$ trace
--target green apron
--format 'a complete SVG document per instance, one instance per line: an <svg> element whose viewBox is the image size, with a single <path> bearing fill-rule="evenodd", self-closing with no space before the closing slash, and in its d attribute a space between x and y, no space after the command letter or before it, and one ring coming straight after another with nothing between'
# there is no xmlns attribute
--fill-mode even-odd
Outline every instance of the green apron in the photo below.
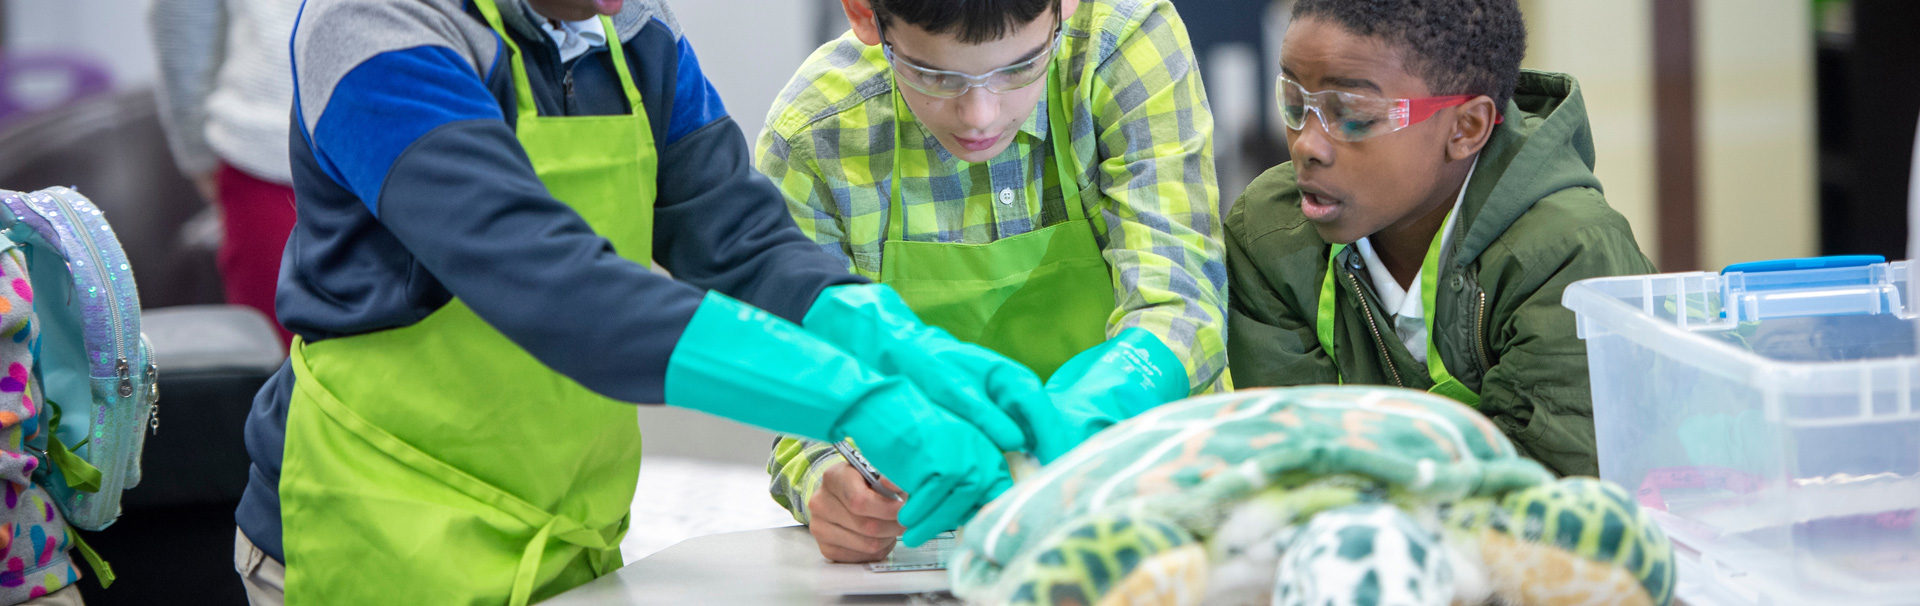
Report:
<svg viewBox="0 0 1920 606"><path fill-rule="evenodd" d="M285 596L290 604L528 604L579 585L621 566L619 550L636 485L641 452L636 406L599 396L543 365L455 299L416 325L315 343L294 342L291 353L297 381L289 406L280 493L287 571ZM601 19L631 114L548 118L537 115L521 53L505 31L493 0L476 3L511 52L518 113L517 136L550 193L573 208L624 257L643 264L650 260L656 157L650 126L611 20Z"/></svg>
<svg viewBox="0 0 1920 606"><path fill-rule="evenodd" d="M1055 60L1049 75L1049 139L1052 149L1051 164L1059 184L1068 219L1055 225L983 244L923 242L905 240L902 175L926 177L930 172L923 154L901 154L904 123L910 114L896 89L894 167L889 184L890 202L880 281L892 287L925 323L945 329L956 338L985 346L1027 366L1044 380L1071 357L1106 340L1109 323L1117 308L1112 278L1089 221L1075 171L1068 169L1073 160L1059 59ZM1043 189L1038 182L1029 184L1035 199ZM901 166L911 157L914 165ZM923 217L932 220L930 209Z"/></svg>
<svg viewBox="0 0 1920 606"><path fill-rule="evenodd" d="M1449 372L1434 342L1438 275L1444 230L1435 234L1423 262L1421 273L1421 299L1427 336L1428 352L1427 369L1434 384L1428 391L1477 407L1479 400L1478 394L1468 388ZM1318 341L1333 362L1337 374L1339 369L1333 338L1334 323L1336 314L1334 274L1337 266L1336 258L1347 246L1335 244L1331 248L1328 258L1328 267L1321 286L1316 317L1316 330Z"/></svg>

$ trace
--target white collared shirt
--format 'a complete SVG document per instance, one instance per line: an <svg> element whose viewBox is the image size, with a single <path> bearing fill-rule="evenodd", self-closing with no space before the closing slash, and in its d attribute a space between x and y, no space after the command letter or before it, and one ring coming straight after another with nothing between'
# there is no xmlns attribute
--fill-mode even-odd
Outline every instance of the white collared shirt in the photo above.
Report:
<svg viewBox="0 0 1920 606"><path fill-rule="evenodd" d="M1392 321L1392 329L1416 360L1426 364L1428 356L1427 341L1421 286L1425 265L1423 261L1421 273L1417 273L1408 287L1402 287L1383 264L1366 237L1355 242L1358 253L1366 264L1377 295ZM1441 229L1441 251L1446 251L1451 242L1453 228L1473 173L1472 166L1467 177Z"/></svg>
<svg viewBox="0 0 1920 606"><path fill-rule="evenodd" d="M530 16L554 41L559 50L561 63L568 62L586 53L591 49L606 45L607 40L605 29L597 17L578 21L559 21L543 17L529 10Z"/></svg>

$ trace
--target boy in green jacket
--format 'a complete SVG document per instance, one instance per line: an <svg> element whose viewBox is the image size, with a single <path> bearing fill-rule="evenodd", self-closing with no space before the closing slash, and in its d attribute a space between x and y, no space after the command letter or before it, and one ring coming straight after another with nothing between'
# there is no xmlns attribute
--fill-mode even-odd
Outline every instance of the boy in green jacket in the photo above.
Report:
<svg viewBox="0 0 1920 606"><path fill-rule="evenodd" d="M1465 402L1493 419L1521 451L1563 475L1594 475L1597 471L1585 345L1576 337L1573 314L1560 304L1562 290L1577 279L1653 272L1624 218L1606 204L1595 175L1590 129L1577 83L1568 75L1520 70L1526 31L1515 0L1298 0L1283 45L1278 93L1293 161L1268 170L1251 185L1226 218L1230 302L1228 347L1230 369L1241 387L1337 383L1394 385L1434 391Z"/></svg>

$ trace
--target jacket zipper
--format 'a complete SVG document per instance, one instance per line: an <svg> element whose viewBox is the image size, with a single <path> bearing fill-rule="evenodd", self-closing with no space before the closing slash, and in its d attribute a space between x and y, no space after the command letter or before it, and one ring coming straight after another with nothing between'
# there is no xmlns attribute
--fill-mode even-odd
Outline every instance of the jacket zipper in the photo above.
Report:
<svg viewBox="0 0 1920 606"><path fill-rule="evenodd" d="M1481 369L1483 373L1490 369L1491 363L1486 347L1486 338L1485 328L1487 296L1483 290L1479 295L1477 318L1475 326L1475 332L1473 336L1481 364Z"/></svg>
<svg viewBox="0 0 1920 606"><path fill-rule="evenodd" d="M1366 299L1354 274L1350 271L1345 272L1354 288L1357 299L1360 303L1369 328L1387 366L1395 381L1397 387L1406 387L1391 358L1390 351L1385 344L1381 334L1378 330L1371 308Z"/></svg>
<svg viewBox="0 0 1920 606"><path fill-rule="evenodd" d="M571 115L574 103L574 83L573 70L571 64L565 68L563 80L564 105L568 113Z"/></svg>

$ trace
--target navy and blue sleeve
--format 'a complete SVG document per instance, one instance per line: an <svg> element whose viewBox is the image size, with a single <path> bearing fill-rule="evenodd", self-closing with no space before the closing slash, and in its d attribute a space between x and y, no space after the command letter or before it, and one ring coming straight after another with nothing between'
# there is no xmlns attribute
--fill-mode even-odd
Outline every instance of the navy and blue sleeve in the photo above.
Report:
<svg viewBox="0 0 1920 606"><path fill-rule="evenodd" d="M794 322L800 322L820 291L829 286L866 281L846 271L844 261L826 254L795 226L779 189L751 166L751 150L739 126L728 116L685 37L675 37L670 55L676 62L673 70L661 70L664 77L671 76L667 136L655 143L660 147L654 247L655 260L681 280L729 295Z"/></svg>
<svg viewBox="0 0 1920 606"><path fill-rule="evenodd" d="M306 134L324 173L357 197L434 278L484 320L549 367L608 397L629 402L663 402L664 373L671 352L701 299L700 290L654 273L647 267L621 257L569 207L549 195L479 74L454 51L436 45L384 52L352 68L331 91L322 114ZM738 257L749 257L728 246L716 246ZM702 237L724 237L724 232L710 231Z"/></svg>

